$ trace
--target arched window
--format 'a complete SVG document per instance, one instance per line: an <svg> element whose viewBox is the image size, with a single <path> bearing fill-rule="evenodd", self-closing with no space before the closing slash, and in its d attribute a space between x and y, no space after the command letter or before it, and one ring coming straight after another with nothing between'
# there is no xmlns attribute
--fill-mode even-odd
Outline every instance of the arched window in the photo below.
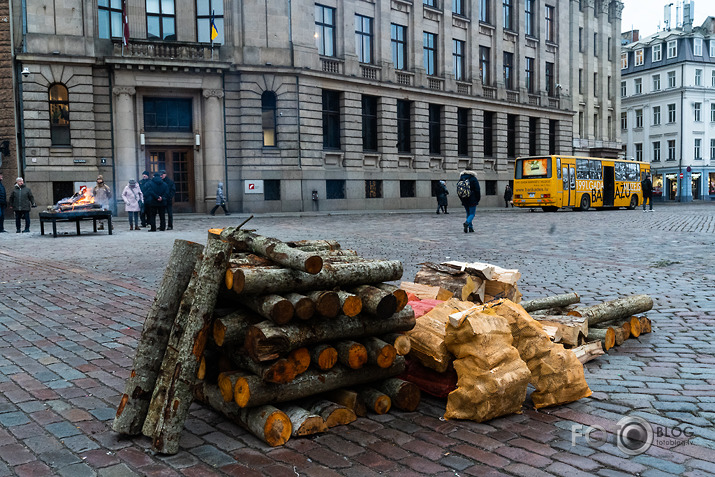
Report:
<svg viewBox="0 0 715 477"><path fill-rule="evenodd" d="M51 141L52 145L70 145L70 129L69 106L69 98L67 88L61 84L55 84L49 87L49 103L50 123Z"/></svg>
<svg viewBox="0 0 715 477"><path fill-rule="evenodd" d="M276 130L276 105L277 101L276 94L271 91L264 91L261 98L262 110L263 145L265 147L277 147Z"/></svg>

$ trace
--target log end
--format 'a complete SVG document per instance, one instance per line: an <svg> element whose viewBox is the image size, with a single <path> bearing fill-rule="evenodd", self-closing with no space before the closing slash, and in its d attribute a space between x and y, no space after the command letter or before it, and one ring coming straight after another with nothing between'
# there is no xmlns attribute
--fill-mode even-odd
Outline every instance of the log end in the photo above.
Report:
<svg viewBox="0 0 715 477"><path fill-rule="evenodd" d="M264 427L264 432L265 442L272 447L280 446L286 443L292 434L292 425L290 420L284 412L276 409L266 420Z"/></svg>
<svg viewBox="0 0 715 477"><path fill-rule="evenodd" d="M324 292L316 303L316 311L322 316L328 318L334 318L339 314L341 307L340 299L337 293L330 291L332 292Z"/></svg>
<svg viewBox="0 0 715 477"><path fill-rule="evenodd" d="M309 368L311 360L310 352L307 348L303 347L295 350L290 353L288 359L294 362L295 369L297 374L301 374Z"/></svg>
<svg viewBox="0 0 715 477"><path fill-rule="evenodd" d="M630 319L631 332L631 336L635 337L639 337L642 331L641 322L639 318L633 315Z"/></svg>
<svg viewBox="0 0 715 477"><path fill-rule="evenodd" d="M323 418L319 416L315 415L316 416L311 416L305 419L298 428L293 430L293 436L303 436L312 435L325 432L327 431L328 427Z"/></svg>
<svg viewBox="0 0 715 477"><path fill-rule="evenodd" d="M215 343L219 346L223 346L227 327L220 319L215 319L213 327L213 336Z"/></svg>
<svg viewBox="0 0 715 477"><path fill-rule="evenodd" d="M345 425L349 424L353 422L357 419L356 413L352 410L345 407L340 406L336 406L336 407L325 420L327 427L330 428L340 425Z"/></svg>
<svg viewBox="0 0 715 477"><path fill-rule="evenodd" d="M312 274L317 274L322 270L323 266L323 260L321 256L317 255L313 255L305 260L305 272Z"/></svg>
<svg viewBox="0 0 715 477"><path fill-rule="evenodd" d="M360 369L367 363L368 359L368 354L366 348L361 344L357 343L353 343L350 347L348 354L347 359L345 364L352 369Z"/></svg>
<svg viewBox="0 0 715 477"><path fill-rule="evenodd" d="M392 292L395 297L397 301L397 307L396 312L401 311L407 304L409 300L408 296L406 291L402 289L398 289Z"/></svg>
<svg viewBox="0 0 715 477"><path fill-rule="evenodd" d="M411 348L411 342L410 338L406 335L399 335L395 337L393 345L397 354L397 355L404 356L410 352Z"/></svg>
<svg viewBox="0 0 715 477"><path fill-rule="evenodd" d="M389 396L385 395L381 395L374 401L372 410L377 414L380 415L386 414L390 410L391 406L391 400Z"/></svg>
<svg viewBox="0 0 715 477"><path fill-rule="evenodd" d="M285 384L294 380L298 373L297 372L296 363L292 360L283 358L277 361L264 373L263 378L264 381L277 384Z"/></svg>
<svg viewBox="0 0 715 477"><path fill-rule="evenodd" d="M354 295L353 295L346 298L343 304L342 309L343 314L349 317L353 317L359 314L362 310L362 302L360 298Z"/></svg>
<svg viewBox="0 0 715 477"><path fill-rule="evenodd" d="M394 346L388 344L379 351L377 356L376 363L380 368L387 368L391 366L395 359L397 354Z"/></svg>
<svg viewBox="0 0 715 477"><path fill-rule="evenodd" d="M230 378L227 373L220 373L218 377L218 386L222 397L225 402L230 402L234 397L234 387L232 383Z"/></svg>
<svg viewBox="0 0 715 477"><path fill-rule="evenodd" d="M315 306L312 300L306 297L305 298L301 298L298 302L294 304L294 310L295 316L302 320L306 320L312 318L315 313Z"/></svg>
<svg viewBox="0 0 715 477"><path fill-rule="evenodd" d="M418 386L414 383L405 381L400 387L396 395L392 397L392 402L398 409L409 412L412 412L416 410L421 400L421 392Z"/></svg>
<svg viewBox="0 0 715 477"><path fill-rule="evenodd" d="M613 328L609 327L608 329L607 327L604 343L604 350L608 350L614 347L616 343L615 342L616 337L615 336L615 332Z"/></svg>
<svg viewBox="0 0 715 477"><path fill-rule="evenodd" d="M286 299L282 299L274 304L271 311L270 315L272 320L277 324L285 324L292 320L295 312L295 309L293 305L290 301Z"/></svg>
<svg viewBox="0 0 715 477"><path fill-rule="evenodd" d="M338 360L338 354L337 350L333 347L327 347L321 351L319 355L316 363L317 367L321 370L328 370L333 368L336 364Z"/></svg>
<svg viewBox="0 0 715 477"><path fill-rule="evenodd" d="M387 318L391 316L396 313L397 309L397 299L394 294L388 294L379 302L376 308L376 313L379 318Z"/></svg>
<svg viewBox="0 0 715 477"><path fill-rule="evenodd" d="M197 372L197 379L200 380L204 380L204 379L206 375L206 370L207 366L206 357L202 354Z"/></svg>
<svg viewBox="0 0 715 477"><path fill-rule="evenodd" d="M233 393L234 400L239 407L242 408L246 407L250 399L251 395L250 388L248 380L244 377L239 377L236 381L234 386Z"/></svg>

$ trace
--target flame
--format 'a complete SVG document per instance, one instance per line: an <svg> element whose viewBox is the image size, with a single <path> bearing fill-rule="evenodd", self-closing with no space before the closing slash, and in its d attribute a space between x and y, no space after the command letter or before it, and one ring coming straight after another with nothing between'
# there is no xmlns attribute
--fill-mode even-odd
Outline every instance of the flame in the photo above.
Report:
<svg viewBox="0 0 715 477"><path fill-rule="evenodd" d="M83 187L71 197L63 199L56 204L55 209L62 212L74 210L76 208L85 208L89 205L94 204L95 200L91 188Z"/></svg>

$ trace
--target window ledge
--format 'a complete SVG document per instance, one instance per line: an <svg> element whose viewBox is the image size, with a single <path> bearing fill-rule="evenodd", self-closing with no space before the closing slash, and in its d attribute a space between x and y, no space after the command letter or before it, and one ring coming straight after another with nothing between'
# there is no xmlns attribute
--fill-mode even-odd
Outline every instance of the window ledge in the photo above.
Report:
<svg viewBox="0 0 715 477"><path fill-rule="evenodd" d="M73 151L73 147L70 145L54 145L50 147L50 154L55 155L71 155Z"/></svg>

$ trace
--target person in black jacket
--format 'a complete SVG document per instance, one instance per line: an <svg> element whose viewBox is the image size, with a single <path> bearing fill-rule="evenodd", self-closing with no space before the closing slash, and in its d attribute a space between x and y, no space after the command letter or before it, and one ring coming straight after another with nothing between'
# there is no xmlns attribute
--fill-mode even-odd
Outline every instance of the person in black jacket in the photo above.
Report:
<svg viewBox="0 0 715 477"><path fill-rule="evenodd" d="M16 232L21 233L21 221L24 217L25 227L22 231L24 233L30 233L30 209L37 207L31 190L24 182L23 177L17 177L15 186L10 196L10 204L13 208L16 221Z"/></svg>
<svg viewBox="0 0 715 477"><path fill-rule="evenodd" d="M4 226L5 211L7 204L7 200L6 191L4 186L2 183L3 176L1 171L0 173L0 233L5 233Z"/></svg>
<svg viewBox="0 0 715 477"><path fill-rule="evenodd" d="M149 171L143 171L141 180L139 182L139 186L143 196L147 193L145 190L146 186L150 181L150 175ZM147 208L143 200L140 205L140 215L141 227L146 227L148 223L148 219Z"/></svg>
<svg viewBox="0 0 715 477"><path fill-rule="evenodd" d="M474 233L473 220L476 212L476 208L481 198L480 187L476 172L469 170L464 170L461 173L457 186L457 193L466 211L466 219L463 225L464 233Z"/></svg>
<svg viewBox="0 0 715 477"><path fill-rule="evenodd" d="M643 211L646 212L646 202L648 202L650 206L650 210L653 210L652 200L653 190L651 178L650 174L648 173L645 178L641 183L643 196Z"/></svg>
<svg viewBox="0 0 715 477"><path fill-rule="evenodd" d="M168 218L168 230L173 230L173 200L176 193L176 186L174 181L168 177L165 170L160 170L161 178L167 186L169 191L166 197L165 207Z"/></svg>
<svg viewBox="0 0 715 477"><path fill-rule="evenodd" d="M160 219L160 226L159 230L164 231L166 228L166 219L165 215L167 198L169 194L169 189L165 182L163 181L159 172L155 172L151 181L146 184L146 191L144 197L145 207L147 207L149 224L150 227L149 232L156 232L156 216L159 215Z"/></svg>
<svg viewBox="0 0 715 477"><path fill-rule="evenodd" d="M445 181L440 180L437 186L436 196L437 198L437 203L438 207L436 213L439 214L441 210L446 214L450 213L447 211L448 201L447 196L449 193L447 189Z"/></svg>
<svg viewBox="0 0 715 477"><path fill-rule="evenodd" d="M504 197L505 203L505 207L508 208L510 203L512 199L513 194L512 189L510 184L507 184L505 188ZM512 206L513 208L513 204L512 202Z"/></svg>

